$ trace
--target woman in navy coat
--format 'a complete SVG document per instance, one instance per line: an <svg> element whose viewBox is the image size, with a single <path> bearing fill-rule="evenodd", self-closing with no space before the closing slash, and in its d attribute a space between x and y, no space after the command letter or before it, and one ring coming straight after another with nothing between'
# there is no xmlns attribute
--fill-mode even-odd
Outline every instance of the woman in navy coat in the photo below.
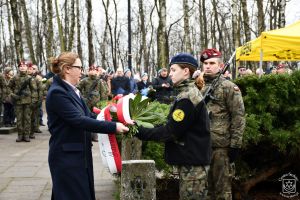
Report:
<svg viewBox="0 0 300 200"><path fill-rule="evenodd" d="M92 153L91 132L110 133L121 133L129 131L127 127L120 123L101 121L95 120L84 102L81 98L80 94L76 86L79 82L81 77L82 65L81 61L76 53L66 52L61 54L58 58L52 60L52 71L57 75L53 77L53 82L48 92L46 102L46 108L48 116L48 125L51 136L49 143L49 155L48 160L53 184L52 195L52 199L59 200L95 200L94 182Z"/></svg>

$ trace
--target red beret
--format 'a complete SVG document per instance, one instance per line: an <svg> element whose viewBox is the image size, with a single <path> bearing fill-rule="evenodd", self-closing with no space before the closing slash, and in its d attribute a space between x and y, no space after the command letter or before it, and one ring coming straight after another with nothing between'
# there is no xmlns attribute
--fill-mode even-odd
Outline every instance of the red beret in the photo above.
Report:
<svg viewBox="0 0 300 200"><path fill-rule="evenodd" d="M97 70L97 66L94 64L89 67L89 71L93 70Z"/></svg>
<svg viewBox="0 0 300 200"><path fill-rule="evenodd" d="M221 58L222 54L217 50L213 48L211 49L207 49L203 51L200 55L201 57L200 56L200 61L203 62L208 59L213 58Z"/></svg>
<svg viewBox="0 0 300 200"><path fill-rule="evenodd" d="M25 61L20 61L18 65L19 68L21 65L27 65Z"/></svg>
<svg viewBox="0 0 300 200"><path fill-rule="evenodd" d="M27 68L32 68L33 65L32 62L28 62L25 64L29 67Z"/></svg>

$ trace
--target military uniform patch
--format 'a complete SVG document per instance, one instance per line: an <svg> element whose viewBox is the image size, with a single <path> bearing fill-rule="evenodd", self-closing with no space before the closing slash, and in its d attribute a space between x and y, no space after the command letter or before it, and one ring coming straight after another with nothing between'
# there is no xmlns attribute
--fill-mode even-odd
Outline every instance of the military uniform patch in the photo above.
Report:
<svg viewBox="0 0 300 200"><path fill-rule="evenodd" d="M185 113L180 109L176 109L173 113L172 115L173 119L177 122L179 122L183 120L185 116Z"/></svg>
<svg viewBox="0 0 300 200"><path fill-rule="evenodd" d="M240 87L235 86L234 85L234 90L237 91L241 90L238 88Z"/></svg>

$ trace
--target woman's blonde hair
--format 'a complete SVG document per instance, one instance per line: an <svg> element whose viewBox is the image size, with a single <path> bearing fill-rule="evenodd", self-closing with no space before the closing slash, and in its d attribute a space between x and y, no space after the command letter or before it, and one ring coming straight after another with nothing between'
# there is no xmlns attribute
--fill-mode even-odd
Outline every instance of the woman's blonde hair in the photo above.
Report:
<svg viewBox="0 0 300 200"><path fill-rule="evenodd" d="M203 77L203 73L200 73L200 75L196 77L193 77L194 72L195 74L196 68L188 64L177 64L179 65L181 69L187 68L189 69L191 78L194 78L195 80L195 84L200 91L204 86L205 85Z"/></svg>
<svg viewBox="0 0 300 200"><path fill-rule="evenodd" d="M66 66L72 66L72 65L76 60L80 56L76 53L72 52L63 52L56 58L52 57L51 59L50 57L51 66L51 70L54 74L58 74L62 77L64 77L64 70Z"/></svg>
<svg viewBox="0 0 300 200"><path fill-rule="evenodd" d="M195 83L199 90L200 90L205 86L205 82L203 77L204 73L202 72L201 71L200 75L195 78Z"/></svg>

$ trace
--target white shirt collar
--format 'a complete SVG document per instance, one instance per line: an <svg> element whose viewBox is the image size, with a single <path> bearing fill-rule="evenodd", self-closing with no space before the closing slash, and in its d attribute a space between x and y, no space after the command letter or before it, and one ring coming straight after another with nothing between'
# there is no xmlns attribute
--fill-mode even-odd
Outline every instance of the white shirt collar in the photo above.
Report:
<svg viewBox="0 0 300 200"><path fill-rule="evenodd" d="M79 88L77 88L73 85L67 81L63 79L62 80L66 83L72 88L79 98L80 98L80 91L77 89Z"/></svg>

